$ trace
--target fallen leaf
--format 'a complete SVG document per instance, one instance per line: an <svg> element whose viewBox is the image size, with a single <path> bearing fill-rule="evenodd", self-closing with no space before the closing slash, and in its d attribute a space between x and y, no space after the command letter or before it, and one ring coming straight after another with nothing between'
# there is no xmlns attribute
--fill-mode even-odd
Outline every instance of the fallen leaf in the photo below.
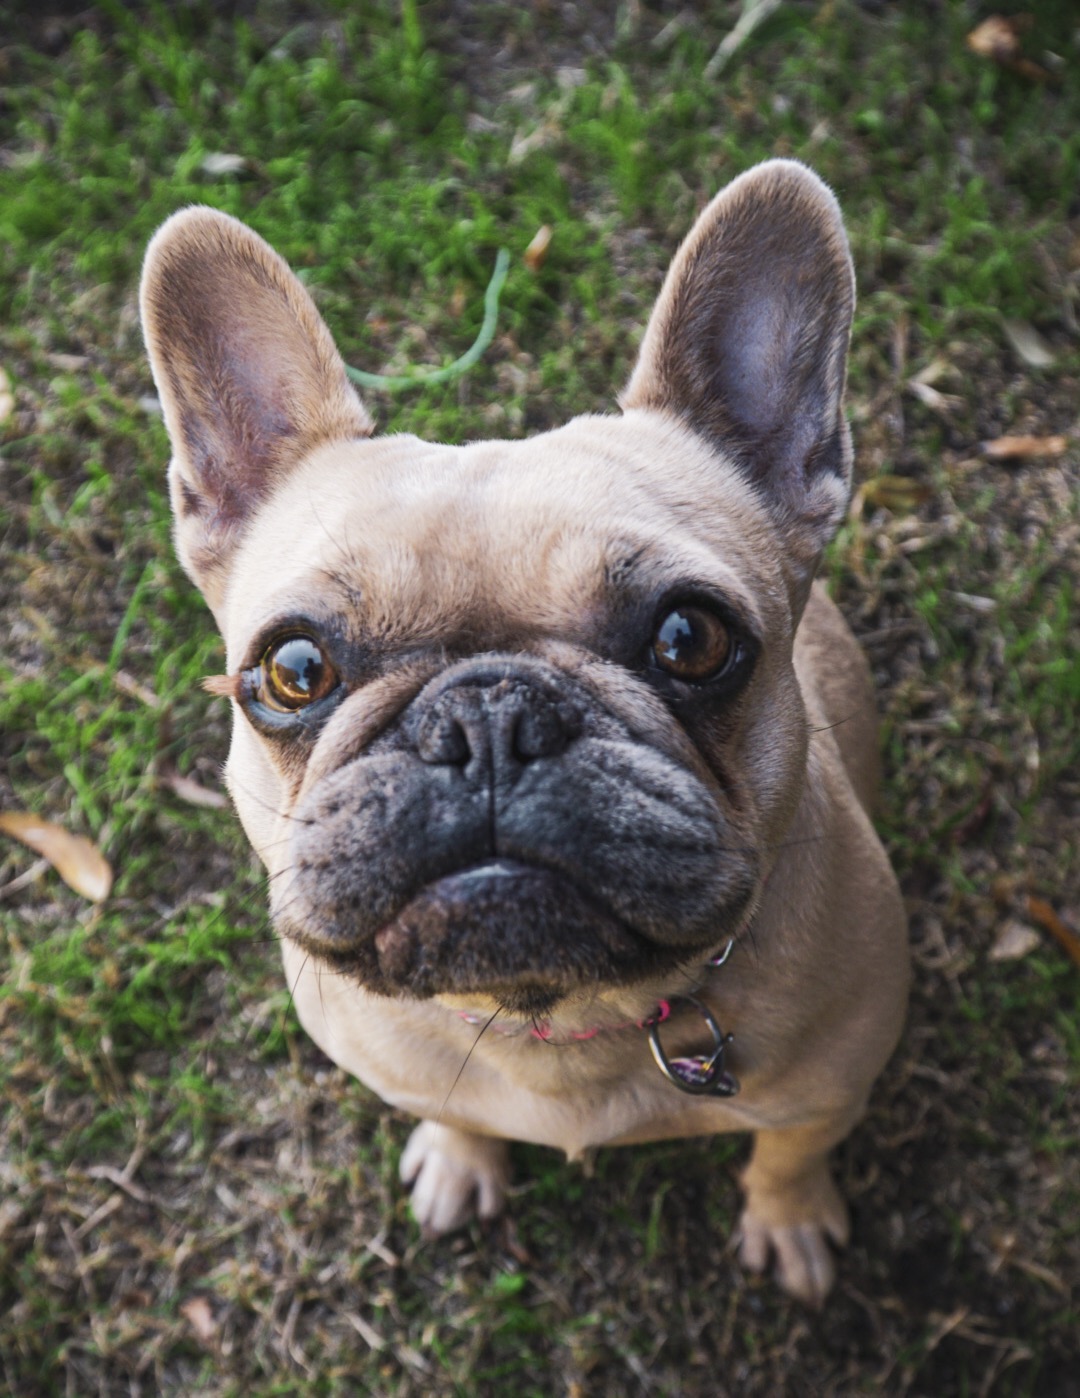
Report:
<svg viewBox="0 0 1080 1398"><path fill-rule="evenodd" d="M1038 82L1052 81L1055 75L1046 68L1023 56L1021 50L1021 35L1033 25L1033 17L1030 13L1011 16L991 16L969 33L966 39L967 47L980 57L989 59L1010 70Z"/></svg>
<svg viewBox="0 0 1080 1398"><path fill-rule="evenodd" d="M553 121L545 121L528 133L516 132L512 140L508 156L508 163L513 166L522 162L533 152L550 146L560 135L560 128Z"/></svg>
<svg viewBox="0 0 1080 1398"><path fill-rule="evenodd" d="M969 609L981 614L988 614L994 612L998 606L997 600L989 597L954 590L950 590L947 595ZM989 813L988 792L983 798L981 805L985 803L985 812Z"/></svg>
<svg viewBox="0 0 1080 1398"><path fill-rule="evenodd" d="M937 357L911 378L909 382L927 386L933 386L943 377L952 375L953 371L952 367L947 360Z"/></svg>
<svg viewBox="0 0 1080 1398"><path fill-rule="evenodd" d="M234 153L208 153L201 162L200 167L204 173L213 177L239 174L248 169L249 161L244 157Z"/></svg>
<svg viewBox="0 0 1080 1398"><path fill-rule="evenodd" d="M550 226L545 224L540 227L528 245L523 255L523 261L530 271L536 273L541 269L545 261L552 237L552 230Z"/></svg>
<svg viewBox="0 0 1080 1398"><path fill-rule="evenodd" d="M1008 318L1002 323L1005 334L1013 348L1022 360L1031 367L1042 368L1054 364L1055 356L1049 345L1039 332L1028 322Z"/></svg>
<svg viewBox="0 0 1080 1398"><path fill-rule="evenodd" d="M932 493L930 487L911 478L887 474L882 474L866 481L858 488L863 504L888 509L893 512L913 509L930 498Z"/></svg>
<svg viewBox="0 0 1080 1398"><path fill-rule="evenodd" d="M907 386L910 392L929 408L943 416L948 416L954 411L964 406L964 400L961 396L942 393L931 385L917 378L908 380Z"/></svg>
<svg viewBox="0 0 1080 1398"><path fill-rule="evenodd" d="M1076 964L1080 966L1080 938L1060 917L1048 902L1034 895L1029 895L1027 902L1028 914L1035 922L1054 937Z"/></svg>
<svg viewBox="0 0 1080 1398"><path fill-rule="evenodd" d="M1056 435L1044 437L1025 435L1007 435L999 438L983 442L981 448L984 455L994 459L1024 458L1054 456L1060 456L1067 451L1069 443L1065 435Z"/></svg>
<svg viewBox="0 0 1080 1398"><path fill-rule="evenodd" d="M111 890L113 875L111 867L99 850L86 838L74 835L57 825L40 819L29 812L0 812L0 830L18 840L46 858L63 880L76 892L94 902L102 902Z"/></svg>
<svg viewBox="0 0 1080 1398"><path fill-rule="evenodd" d="M487 134L496 133L500 130L499 123L476 112L470 112L466 118L466 127L469 132Z"/></svg>
<svg viewBox="0 0 1080 1398"><path fill-rule="evenodd" d="M160 773L160 781L183 800L191 804L208 808L221 809L228 807L228 801L224 794L202 785L192 778L182 775L173 768Z"/></svg>
<svg viewBox="0 0 1080 1398"><path fill-rule="evenodd" d="M73 373L87 367L90 362L89 356L59 352L46 354L47 361L54 367L64 372Z"/></svg>
<svg viewBox="0 0 1080 1398"><path fill-rule="evenodd" d="M191 1325L197 1339L206 1346L215 1340L218 1328L209 1302L205 1297L196 1296L181 1305L180 1310Z"/></svg>
<svg viewBox="0 0 1080 1398"><path fill-rule="evenodd" d="M1008 64L1017 57L1020 51L1020 33L1030 25L1020 23L1021 17L1008 17L996 15L988 17L966 36L966 46L978 56L1004 64Z"/></svg>
<svg viewBox="0 0 1080 1398"><path fill-rule="evenodd" d="M991 961L998 962L1017 960L1022 959L1041 945L1042 939L1038 931L1029 925L1013 918L1006 923L997 936L988 954Z"/></svg>

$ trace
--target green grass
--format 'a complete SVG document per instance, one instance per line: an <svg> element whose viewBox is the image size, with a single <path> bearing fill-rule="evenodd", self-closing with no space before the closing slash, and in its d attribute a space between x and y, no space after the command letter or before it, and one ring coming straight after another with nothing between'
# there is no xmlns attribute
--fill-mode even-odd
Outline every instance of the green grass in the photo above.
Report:
<svg viewBox="0 0 1080 1398"><path fill-rule="evenodd" d="M739 7L703 6L662 36L669 9L588 7L582 31L556 7L365 3L252 4L233 22L203 4L130 8L111 0L88 21L50 24L25 6L0 62L0 360L18 400L0 440L0 806L31 809L95 840L116 867L114 894L93 909L47 873L0 900L0 1074L8 1107L0 1125L0 1365L11 1392L470 1393L1064 1392L1078 1358L1076 1187L1077 969L1051 939L1018 963L987 958L999 929L1037 892L1076 925L1080 472L1076 439L1062 459L999 464L980 459L979 442L1008 431L1075 432L1078 381L1075 193L1080 183L1080 57L1070 3L1041 4L1025 49L1054 79L1036 83L967 51L968 7L787 5L713 81L704 70ZM909 1035L839 1165L858 1223L835 1302L813 1326L769 1288L743 1282L723 1244L736 1210L737 1142L688 1142L601 1155L592 1179L541 1150L522 1150L513 1222L431 1247L417 1238L395 1178L405 1123L323 1061L296 1026L269 931L262 882L229 812L188 805L167 783L173 771L218 790L228 716L197 684L222 663L209 615L173 558L163 471L168 451L134 317L139 258L155 227L178 206L205 201L247 220L297 268L352 365L381 374L450 363L475 339L497 249L512 253L495 344L464 380L367 398L381 428L448 440L529 433L613 404L671 251L707 198L749 163L776 153L807 159L836 189L848 219L860 286L849 393L862 476L907 476L922 492L907 510L869 506L846 526L827 563L831 586L866 641L881 691L889 782L881 817L912 913L917 978ZM1018 361L1002 329L1009 318L1033 323L1056 352L1048 370ZM937 415L903 386L936 359L953 407ZM531 273L521 255L541 223L554 229L548 261ZM31 867L30 853L0 844L0 888ZM182 1306L209 1299L216 1330L203 1342ZM207 156L238 156L235 173L213 175ZM940 1322L964 1305L970 1316L943 1336Z"/></svg>

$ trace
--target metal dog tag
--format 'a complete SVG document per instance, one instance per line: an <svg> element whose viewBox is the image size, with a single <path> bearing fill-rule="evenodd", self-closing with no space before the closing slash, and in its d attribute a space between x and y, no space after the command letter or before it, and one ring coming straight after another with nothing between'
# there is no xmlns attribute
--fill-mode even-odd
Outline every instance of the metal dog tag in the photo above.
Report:
<svg viewBox="0 0 1080 1398"><path fill-rule="evenodd" d="M723 1033L709 1008L693 996L679 997L697 1009L704 1019L713 1037L714 1045L711 1053L669 1059L660 1042L658 1022L652 1024L649 1033L649 1043L654 1059L665 1078L682 1091L692 1095L728 1097L736 1095L740 1089L740 1084L734 1075L723 1067L724 1048L735 1036Z"/></svg>

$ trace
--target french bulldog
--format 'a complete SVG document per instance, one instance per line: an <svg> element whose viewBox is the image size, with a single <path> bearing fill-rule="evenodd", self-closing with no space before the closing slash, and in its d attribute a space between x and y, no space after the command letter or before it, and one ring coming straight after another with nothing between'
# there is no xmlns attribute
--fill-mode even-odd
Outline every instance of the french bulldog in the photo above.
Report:
<svg viewBox="0 0 1080 1398"><path fill-rule="evenodd" d="M849 501L852 449L842 402L855 284L838 202L807 167L776 159L742 173L707 205L673 259L616 414L582 416L532 439L438 446L405 434L380 438L308 293L272 248L239 221L207 208L187 208L165 222L148 248L140 296L145 338L173 450L169 474L178 556L213 612L226 644L227 672L209 685L235 708L227 783L247 835L268 872L271 910L300 1022L324 1052L391 1104L420 1118L401 1159L414 1215L429 1235L497 1214L506 1199L509 1139L541 1143L578 1159L595 1147L736 1130L754 1133L737 1236L742 1264L759 1272L773 1259L783 1288L812 1305L827 1294L850 1223L826 1157L855 1125L901 1030L909 976L905 918L893 871L868 818L877 780L876 723L867 667L845 622L813 577Z"/></svg>

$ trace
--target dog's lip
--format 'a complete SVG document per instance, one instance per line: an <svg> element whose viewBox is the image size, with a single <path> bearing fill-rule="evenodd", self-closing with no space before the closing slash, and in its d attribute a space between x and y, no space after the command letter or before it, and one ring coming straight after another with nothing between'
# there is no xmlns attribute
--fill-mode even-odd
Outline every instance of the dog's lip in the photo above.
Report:
<svg viewBox="0 0 1080 1398"><path fill-rule="evenodd" d="M540 864L500 857L493 858L441 875L416 891L407 902L384 926L376 937L396 924L408 914L410 908L433 893L474 893L487 884L496 885L502 882L530 881L540 878L560 883L577 895L595 906L597 913L623 925L623 920L601 904L596 895L590 893L562 871ZM512 896L512 891L508 888L498 890Z"/></svg>
<svg viewBox="0 0 1080 1398"><path fill-rule="evenodd" d="M603 903L597 895L585 889L562 871L538 864L498 856L477 864L442 875L420 888L409 900L375 935L375 942L401 924L418 905L433 897L463 895L467 897L478 894L489 884L496 895L514 896L514 889L499 884L544 882L563 887L569 895L587 905L597 917L614 924L636 939L640 936L632 926Z"/></svg>
<svg viewBox="0 0 1080 1398"><path fill-rule="evenodd" d="M374 936L374 948L381 975L399 989L422 995L444 992L490 994L514 1012L544 1013L574 985L606 979L620 962L642 963L651 959L648 941L603 903L562 873L537 864L496 857L442 876L423 887ZM558 915L577 925L579 935L554 943L548 940L549 923ZM503 937L475 938L476 929L489 917L503 925Z"/></svg>
<svg viewBox="0 0 1080 1398"><path fill-rule="evenodd" d="M491 878L512 878L536 871L540 866L530 865L520 862L497 858L442 877L434 882L440 884L451 882L463 884Z"/></svg>

